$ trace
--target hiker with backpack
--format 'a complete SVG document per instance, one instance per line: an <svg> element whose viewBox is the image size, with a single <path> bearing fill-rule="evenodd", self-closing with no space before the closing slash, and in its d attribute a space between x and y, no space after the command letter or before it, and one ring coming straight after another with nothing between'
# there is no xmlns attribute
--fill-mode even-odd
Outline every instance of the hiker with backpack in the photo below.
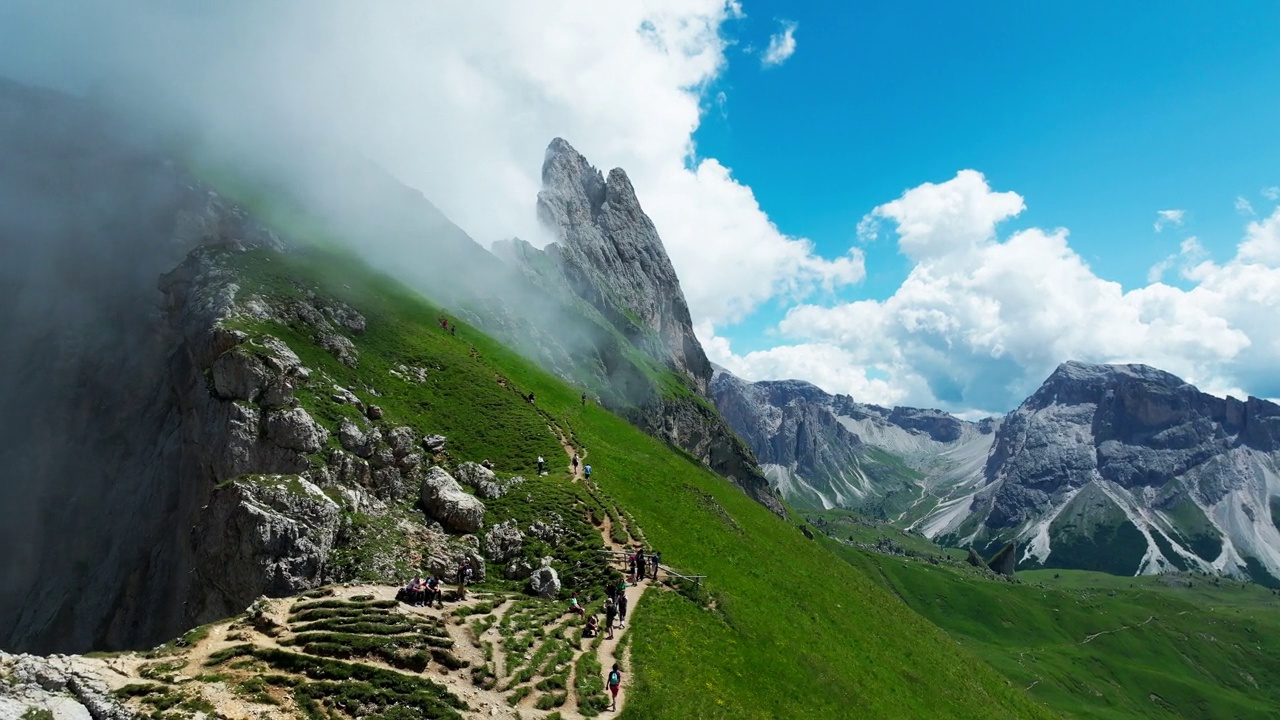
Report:
<svg viewBox="0 0 1280 720"><path fill-rule="evenodd" d="M617 610L619 618L619 627L625 627L625 623L627 614L628 600L625 593L621 593L618 598L617 605Z"/></svg>
<svg viewBox="0 0 1280 720"><path fill-rule="evenodd" d="M606 683L611 693L611 702L610 711L616 711L617 699L621 681L621 675L619 665L615 663L608 675Z"/></svg>

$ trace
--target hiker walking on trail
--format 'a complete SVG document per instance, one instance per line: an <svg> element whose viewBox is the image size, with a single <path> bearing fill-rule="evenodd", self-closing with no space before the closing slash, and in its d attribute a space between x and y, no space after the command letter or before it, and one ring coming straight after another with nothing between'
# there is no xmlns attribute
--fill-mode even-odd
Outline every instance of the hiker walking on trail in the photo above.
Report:
<svg viewBox="0 0 1280 720"><path fill-rule="evenodd" d="M617 611L617 607L612 597L606 599L604 606L606 631L607 631L607 639L613 639L613 633L615 620Z"/></svg>
<svg viewBox="0 0 1280 720"><path fill-rule="evenodd" d="M650 556L652 568L652 578L657 581L661 555L660 552L654 551Z"/></svg>
<svg viewBox="0 0 1280 720"><path fill-rule="evenodd" d="M579 454L575 453L572 458L572 470L576 475L580 460Z"/></svg>
<svg viewBox="0 0 1280 720"><path fill-rule="evenodd" d="M584 467L585 478L589 480L591 476L592 469L590 464L586 464Z"/></svg>
<svg viewBox="0 0 1280 720"><path fill-rule="evenodd" d="M619 595L617 603L617 610L619 618L619 627L625 627L628 604L628 600L626 595L623 593Z"/></svg>
<svg viewBox="0 0 1280 720"><path fill-rule="evenodd" d="M539 455L537 458L537 470L539 477L543 474L545 462L543 456Z"/></svg>
<svg viewBox="0 0 1280 720"><path fill-rule="evenodd" d="M616 711L617 699L621 681L621 675L619 666L616 662L607 676L607 685L611 694L611 702L610 711Z"/></svg>

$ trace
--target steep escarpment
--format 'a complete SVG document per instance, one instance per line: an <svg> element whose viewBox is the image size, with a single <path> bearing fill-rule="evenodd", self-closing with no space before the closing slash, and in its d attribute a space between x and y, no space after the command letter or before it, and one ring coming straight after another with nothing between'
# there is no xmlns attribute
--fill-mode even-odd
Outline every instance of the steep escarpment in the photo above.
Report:
<svg viewBox="0 0 1280 720"><path fill-rule="evenodd" d="M518 239L496 244L494 251L541 288L557 294L608 329L615 339L601 338L595 344L606 384L602 399L637 425L697 457L777 513L782 509L746 445L733 434L708 398L713 369L694 332L689 310L673 267L653 223L644 212L623 169L612 169L607 178L564 140L557 138L548 147L542 171L543 187L538 196L538 217L560 240L541 251Z"/></svg>
<svg viewBox="0 0 1280 720"><path fill-rule="evenodd" d="M0 226L0 322L5 328L5 350L0 356L0 545L6 549L0 567L0 643L11 648L69 649L113 645L171 635L183 614L180 581L189 571L191 559L183 550L192 514L204 500L200 490L183 479L198 471L183 437L184 392L204 381L184 368L156 280L200 244L275 246L278 241L236 208L178 170L172 162L138 144L90 105L64 96L0 81Z"/></svg>
<svg viewBox="0 0 1280 720"><path fill-rule="evenodd" d="M1280 528L1273 519L1274 498L1280 495L1280 406L1254 397L1247 400L1211 396L1169 373L1141 365L1104 366L1070 362L1059 367L1033 395L1003 421L984 471L987 484L972 496L967 516L954 516L938 530L953 537L985 543L1016 537L1027 544L1020 560L1025 564L1107 569L1115 572L1147 573L1186 569L1250 576L1268 582L1280 575ZM1097 566L1099 555L1107 558L1106 567Z"/></svg>

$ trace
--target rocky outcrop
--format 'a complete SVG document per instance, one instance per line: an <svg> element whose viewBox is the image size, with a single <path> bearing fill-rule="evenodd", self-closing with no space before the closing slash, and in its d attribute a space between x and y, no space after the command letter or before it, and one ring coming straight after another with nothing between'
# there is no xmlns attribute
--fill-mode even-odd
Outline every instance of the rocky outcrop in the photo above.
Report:
<svg viewBox="0 0 1280 720"><path fill-rule="evenodd" d="M997 574L1007 576L1014 576L1018 559L1017 556L1017 542L1009 542L996 553L988 563L988 567Z"/></svg>
<svg viewBox="0 0 1280 720"><path fill-rule="evenodd" d="M532 593L547 599L553 599L557 597L561 588L561 583L558 573L551 565L552 557L543 557L540 562L540 566L533 571L529 578L529 588Z"/></svg>
<svg viewBox="0 0 1280 720"><path fill-rule="evenodd" d="M134 720L135 714L114 699L96 667L82 658L71 656L58 656L40 657L28 655L10 655L0 650L0 718L19 720L26 718L51 717L55 720Z"/></svg>
<svg viewBox="0 0 1280 720"><path fill-rule="evenodd" d="M457 481L440 467L431 467L422 480L421 499L424 510L428 516L439 522L448 530L463 533L473 533L482 529L485 508L482 502L474 496L465 492Z"/></svg>
<svg viewBox="0 0 1280 720"><path fill-rule="evenodd" d="M505 563L521 553L523 545L523 536L514 520L509 520L493 526L485 536L484 545L484 555L490 561L496 563Z"/></svg>
<svg viewBox="0 0 1280 720"><path fill-rule="evenodd" d="M241 612L254 597L292 595L320 585L325 581L325 566L339 531L340 509L322 490L301 476L247 476L217 489L193 532L197 551L195 571L205 592L192 600L197 618L222 618Z"/></svg>
<svg viewBox="0 0 1280 720"><path fill-rule="evenodd" d="M565 324L564 332L576 340L573 363L569 372L605 389L600 400L640 428L693 455L774 511L782 514L782 506L747 449L706 401L712 368L692 328L691 317L677 277L654 226L642 209L628 178L620 168L610 172L607 179L563 139L551 142L543 164L543 188L538 197L538 218L560 239L542 251L518 239L495 245L494 252L551 295L564 298L566 306L586 309L582 316L559 310L547 316ZM636 360L634 347L673 374L686 391L676 392L653 380L653 369ZM549 351L538 354L556 371L556 362Z"/></svg>
<svg viewBox="0 0 1280 720"><path fill-rule="evenodd" d="M687 377L698 394L705 396L713 369L693 331L690 314L675 272L654 225L642 209L626 173L618 167L610 171L607 179L564 140L556 137L547 149L542 171L542 187L537 200L538 219L561 239L546 251L555 260L575 293L600 311L635 344Z"/></svg>
<svg viewBox="0 0 1280 720"><path fill-rule="evenodd" d="M457 478L460 483L473 489L478 497L485 499L496 499L502 497L514 486L524 482L524 478L518 476L503 480L498 479L493 471L477 463L471 462L464 462L458 466L456 472Z"/></svg>
<svg viewBox="0 0 1280 720"><path fill-rule="evenodd" d="M7 476L33 481L0 483L0 547L6 548L0 583L23 592L0 593L0 647L27 650L84 650L158 641L174 635L192 621L186 608L195 557L190 530L217 483L239 472L297 472L299 452L263 440L264 412L289 406L295 376L269 363L282 358L255 339L217 325L231 311L237 288L212 257L253 248L281 248L280 240L240 209L183 172L179 165L137 143L138 135L114 127L107 113L89 103L0 81L0 235L0 325L7 329L0 364L0 460ZM213 367L222 353L243 343L242 351ZM91 602L67 603L67 597L92 598Z"/></svg>

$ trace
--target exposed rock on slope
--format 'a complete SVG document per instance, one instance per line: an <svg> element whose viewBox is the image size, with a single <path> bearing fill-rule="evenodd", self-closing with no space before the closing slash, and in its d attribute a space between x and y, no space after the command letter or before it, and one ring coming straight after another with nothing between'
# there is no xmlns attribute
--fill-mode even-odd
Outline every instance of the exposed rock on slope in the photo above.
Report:
<svg viewBox="0 0 1280 720"><path fill-rule="evenodd" d="M537 212L542 223L556 232L561 241L548 247L547 253L558 265L574 292L603 313L628 339L685 376L700 395L705 395L713 369L694 333L690 314L675 271L653 224L641 208L628 177L620 167L610 171L607 179L563 139L555 138L548 148L542 170L543 189L538 193Z"/></svg>
<svg viewBox="0 0 1280 720"><path fill-rule="evenodd" d="M604 401L642 428L691 453L778 513L782 508L745 445L732 432L707 400L713 370L693 330L690 314L674 270L652 222L643 211L628 178L622 169L613 169L606 178L564 140L557 138L549 145L543 167L543 188L538 197L538 217L560 240L541 251L520 240L497 244L494 250L548 292L558 292L583 306L623 341L598 336L589 345L601 349L607 389ZM637 347L658 365L652 368L638 367L624 345ZM654 377L665 372L676 373L670 382Z"/></svg>
<svg viewBox="0 0 1280 720"><path fill-rule="evenodd" d="M892 520L909 522L944 501L953 488L978 481L992 438L992 422L970 423L938 411L907 408L888 409L856 403L848 396L830 395L810 383L795 380L746 382L719 368L710 386L716 405L734 430L750 445L771 481L789 500L803 507L859 509Z"/></svg>
<svg viewBox="0 0 1280 720"><path fill-rule="evenodd" d="M948 516L929 533L976 540L989 546L1014 537L1026 544L1019 561L1058 567L1083 567L1125 573L1154 573L1177 568L1246 575L1269 582L1280 573L1280 406L1253 397L1245 401L1209 396L1169 373L1139 365L1104 366L1070 362L1059 367L1041 388L1003 421L984 471L986 484L963 504L964 512Z"/></svg>

